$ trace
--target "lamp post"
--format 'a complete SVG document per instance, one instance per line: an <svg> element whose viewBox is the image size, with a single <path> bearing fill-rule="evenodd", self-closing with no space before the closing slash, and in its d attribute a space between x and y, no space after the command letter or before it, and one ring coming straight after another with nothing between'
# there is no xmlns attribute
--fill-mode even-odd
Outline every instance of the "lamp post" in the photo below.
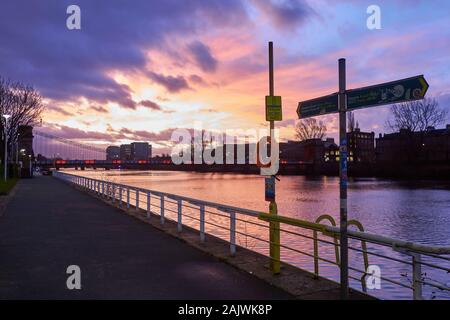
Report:
<svg viewBox="0 0 450 320"><path fill-rule="evenodd" d="M6 183L7 177L7 145L8 141L7 130L8 120L10 117L10 115L8 114L4 114L3 116L5 119L4 135L5 137L5 146L4 163L4 179Z"/></svg>
<svg viewBox="0 0 450 320"><path fill-rule="evenodd" d="M29 155L29 171L30 177L31 179L33 175L32 172L32 157L33 156Z"/></svg>

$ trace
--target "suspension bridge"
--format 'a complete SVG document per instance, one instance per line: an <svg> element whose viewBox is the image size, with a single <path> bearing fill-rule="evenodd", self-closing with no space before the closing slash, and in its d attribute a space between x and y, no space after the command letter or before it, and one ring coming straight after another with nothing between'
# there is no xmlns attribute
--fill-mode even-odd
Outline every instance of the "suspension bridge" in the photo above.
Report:
<svg viewBox="0 0 450 320"><path fill-rule="evenodd" d="M99 168L110 169L157 169L166 170L174 166L169 158L157 157L152 159L142 160L107 159L106 150L106 146L92 145L57 136L38 130L33 130L33 152L35 156L35 166L47 168L52 167L57 169L64 168L72 168L84 170L86 168L91 168L95 169Z"/></svg>

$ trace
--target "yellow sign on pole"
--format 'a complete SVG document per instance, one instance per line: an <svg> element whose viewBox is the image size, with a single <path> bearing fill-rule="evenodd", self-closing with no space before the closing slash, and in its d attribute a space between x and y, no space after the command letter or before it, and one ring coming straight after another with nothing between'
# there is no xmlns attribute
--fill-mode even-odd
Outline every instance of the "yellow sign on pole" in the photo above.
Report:
<svg viewBox="0 0 450 320"><path fill-rule="evenodd" d="M265 98L266 110L266 121L281 121L282 119L282 109L281 96L266 96Z"/></svg>

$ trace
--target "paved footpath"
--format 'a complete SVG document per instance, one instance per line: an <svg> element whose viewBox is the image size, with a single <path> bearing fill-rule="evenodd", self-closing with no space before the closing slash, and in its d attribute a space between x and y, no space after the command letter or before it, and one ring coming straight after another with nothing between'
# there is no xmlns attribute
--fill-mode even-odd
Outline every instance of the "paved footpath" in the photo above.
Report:
<svg viewBox="0 0 450 320"><path fill-rule="evenodd" d="M0 218L0 299L290 299L289 295L198 250L98 200L71 187L63 182L51 177L36 177L29 180L21 180L14 196L9 202ZM66 286L67 277L66 270L69 265L78 265L81 269L81 290L68 290Z"/></svg>

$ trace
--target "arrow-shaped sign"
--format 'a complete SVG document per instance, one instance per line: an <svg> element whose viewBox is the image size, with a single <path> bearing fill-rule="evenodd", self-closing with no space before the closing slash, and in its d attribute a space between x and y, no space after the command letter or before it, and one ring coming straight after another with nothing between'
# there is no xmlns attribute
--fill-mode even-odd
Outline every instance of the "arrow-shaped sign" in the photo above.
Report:
<svg viewBox="0 0 450 320"><path fill-rule="evenodd" d="M337 93L335 93L330 95L317 98L301 102L300 101L298 105L297 112L299 119L304 118L331 113L335 113L338 112L338 97Z"/></svg>
<svg viewBox="0 0 450 320"><path fill-rule="evenodd" d="M384 105L410 101L419 100L424 98L429 86L423 75L404 79L366 87L353 89L346 91L347 99L347 110L350 111L357 109ZM297 113L300 119L320 115L338 112L338 93L301 102L298 103Z"/></svg>
<svg viewBox="0 0 450 320"><path fill-rule="evenodd" d="M427 91L429 86L423 75L418 76L371 86L354 89L347 91L347 110L352 110L356 109L376 106L423 99Z"/></svg>

